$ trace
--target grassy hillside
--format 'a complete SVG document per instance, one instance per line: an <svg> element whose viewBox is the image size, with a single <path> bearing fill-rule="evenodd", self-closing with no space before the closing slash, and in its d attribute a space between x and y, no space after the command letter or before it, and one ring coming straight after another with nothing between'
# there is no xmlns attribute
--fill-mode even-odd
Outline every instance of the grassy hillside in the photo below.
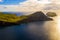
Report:
<svg viewBox="0 0 60 40"><path fill-rule="evenodd" d="M26 16L16 16L16 14L11 14L7 13L5 14L1 12L0 13L0 21L9 22L16 22L22 20L26 18Z"/></svg>

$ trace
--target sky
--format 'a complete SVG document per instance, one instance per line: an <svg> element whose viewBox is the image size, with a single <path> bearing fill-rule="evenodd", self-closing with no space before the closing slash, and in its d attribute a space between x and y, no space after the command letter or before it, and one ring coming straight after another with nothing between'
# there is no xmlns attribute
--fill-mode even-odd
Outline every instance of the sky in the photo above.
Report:
<svg viewBox="0 0 60 40"><path fill-rule="evenodd" d="M22 12L27 12L27 11L30 12L30 11L39 11L39 10L42 10L44 8L45 9L51 8L52 9L53 8L53 9L59 9L60 5L59 5L59 7L56 7L55 2L56 4L60 4L60 0L0 0L0 12L21 12L22 11ZM48 6L47 4L49 4ZM51 5L49 6L49 5ZM52 4L51 4L52 3Z"/></svg>
<svg viewBox="0 0 60 40"><path fill-rule="evenodd" d="M27 1L25 0L0 0L0 5L17 5L21 2Z"/></svg>
<svg viewBox="0 0 60 40"><path fill-rule="evenodd" d="M32 1L30 2L37 1L44 1L44 0L0 0L0 5L18 5L20 3L27 1ZM45 2L48 1L46 0L45 0Z"/></svg>
<svg viewBox="0 0 60 40"><path fill-rule="evenodd" d="M40 3L49 3L49 1L60 2L60 0L0 0L0 5L19 5L21 3L28 1L33 2L38 1Z"/></svg>

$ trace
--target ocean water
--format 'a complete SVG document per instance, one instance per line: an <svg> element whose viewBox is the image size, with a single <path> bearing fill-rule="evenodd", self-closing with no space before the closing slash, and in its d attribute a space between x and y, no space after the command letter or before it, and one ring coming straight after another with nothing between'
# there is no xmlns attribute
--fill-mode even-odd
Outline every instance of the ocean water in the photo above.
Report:
<svg viewBox="0 0 60 40"><path fill-rule="evenodd" d="M58 36L59 33L57 27L58 27L56 21L40 21L38 22L32 22L30 23L17 25L5 27L1 27L0 30L0 40L59 40L59 34Z"/></svg>

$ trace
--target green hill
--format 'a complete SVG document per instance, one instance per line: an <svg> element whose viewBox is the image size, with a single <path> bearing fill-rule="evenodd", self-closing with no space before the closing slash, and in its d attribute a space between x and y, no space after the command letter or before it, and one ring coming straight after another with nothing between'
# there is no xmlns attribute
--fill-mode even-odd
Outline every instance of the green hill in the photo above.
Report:
<svg viewBox="0 0 60 40"><path fill-rule="evenodd" d="M0 21L9 22L13 22L11 23L16 22L17 22L24 19L25 18L27 17L23 16L18 16L15 14L11 14L7 13L5 14L1 12L0 13Z"/></svg>

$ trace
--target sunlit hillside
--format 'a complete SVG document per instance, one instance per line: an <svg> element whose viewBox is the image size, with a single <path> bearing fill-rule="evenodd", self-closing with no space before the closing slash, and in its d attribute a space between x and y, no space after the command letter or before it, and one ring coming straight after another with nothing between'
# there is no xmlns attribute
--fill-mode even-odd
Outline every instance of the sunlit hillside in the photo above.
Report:
<svg viewBox="0 0 60 40"><path fill-rule="evenodd" d="M12 14L8 13L4 14L3 12L0 12L0 21L7 22L9 22L14 23L24 19L25 18L27 17L25 16L17 16L16 14Z"/></svg>

